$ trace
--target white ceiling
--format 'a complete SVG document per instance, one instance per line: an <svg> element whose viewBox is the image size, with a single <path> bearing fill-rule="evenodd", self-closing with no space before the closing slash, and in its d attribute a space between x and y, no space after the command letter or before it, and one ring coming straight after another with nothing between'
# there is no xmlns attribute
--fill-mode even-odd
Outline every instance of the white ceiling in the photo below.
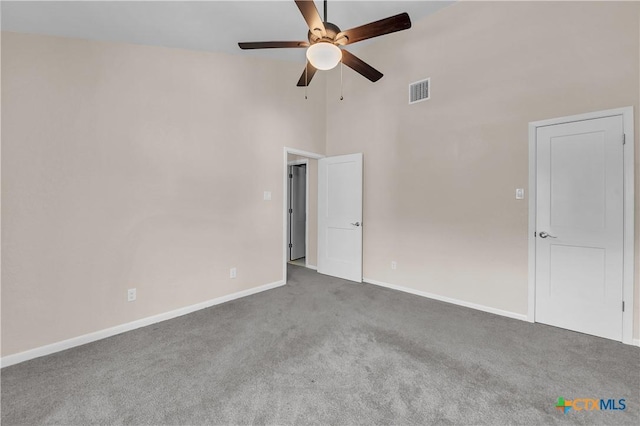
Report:
<svg viewBox="0 0 640 426"><path fill-rule="evenodd" d="M240 41L269 41L306 40L307 26L293 0L250 1L236 0L230 1L41 1L34 2L18 1L1 1L1 20L2 30L80 38L95 40L120 42L250 55L257 55L286 60L303 61L304 49L272 49L256 51L241 51L236 44ZM328 5L328 21L336 24L343 30L407 11L414 22L452 3L448 1L417 1L329 0ZM319 12L323 14L322 1L316 1Z"/></svg>

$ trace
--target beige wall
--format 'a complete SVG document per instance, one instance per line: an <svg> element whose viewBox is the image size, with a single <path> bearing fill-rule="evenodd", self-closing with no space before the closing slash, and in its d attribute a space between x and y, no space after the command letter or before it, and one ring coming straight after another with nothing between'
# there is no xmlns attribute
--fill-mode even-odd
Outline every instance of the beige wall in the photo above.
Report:
<svg viewBox="0 0 640 426"><path fill-rule="evenodd" d="M323 154L325 129L323 76L310 87L309 100L305 101L302 90L295 87L301 65L230 55L19 34L2 33L2 356L11 354L168 311L282 279L282 163L283 145ZM137 302L127 303L125 291L137 287ZM238 267L238 279L228 279L231 266ZM272 201L262 201L265 189L273 193Z"/></svg>
<svg viewBox="0 0 640 426"><path fill-rule="evenodd" d="M308 187L309 191L307 195L308 200L307 225L307 243L307 257L306 261L308 266L317 267L317 195L318 182L317 181L318 164L317 160L296 155L288 154L288 161L304 160L304 159L308 160L307 171Z"/></svg>
<svg viewBox="0 0 640 426"><path fill-rule="evenodd" d="M364 152L364 276L369 278L520 314L527 314L527 201L514 200L515 188L528 188L528 123L532 121L631 105L638 111L639 77L639 3L465 3L454 4L415 24L411 30L389 36L361 50L358 55L387 75L374 86L345 68L344 85L345 101L339 101L339 70L332 71L327 81L327 155ZM407 84L431 76L432 99L412 106L407 105ZM392 259L399 263L396 271L390 269ZM639 155L636 119L636 155ZM636 212L640 212L639 204L636 190Z"/></svg>

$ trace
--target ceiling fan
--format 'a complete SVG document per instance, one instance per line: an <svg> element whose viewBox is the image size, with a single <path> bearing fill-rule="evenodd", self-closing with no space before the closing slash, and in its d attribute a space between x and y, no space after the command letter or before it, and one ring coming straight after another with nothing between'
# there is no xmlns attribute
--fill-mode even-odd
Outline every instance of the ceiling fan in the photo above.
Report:
<svg viewBox="0 0 640 426"><path fill-rule="evenodd" d="M380 72L346 50L340 47L368 39L411 28L411 21L407 12L347 30L343 31L336 25L327 21L327 0L324 0L324 22L321 18L313 0L294 0L309 28L308 41L278 41L256 42L238 42L240 49L298 48L306 48L307 64L296 86L308 86L317 70L326 70L331 69L341 62L371 81L376 82L384 75Z"/></svg>

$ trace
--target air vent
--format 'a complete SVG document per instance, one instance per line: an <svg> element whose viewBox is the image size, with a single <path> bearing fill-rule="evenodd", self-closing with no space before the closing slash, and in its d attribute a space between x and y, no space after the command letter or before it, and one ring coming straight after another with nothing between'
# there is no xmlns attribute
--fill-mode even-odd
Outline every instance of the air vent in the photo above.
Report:
<svg viewBox="0 0 640 426"><path fill-rule="evenodd" d="M423 80L412 83L409 86L409 104L413 104L419 102L427 100L430 98L430 78L428 78Z"/></svg>

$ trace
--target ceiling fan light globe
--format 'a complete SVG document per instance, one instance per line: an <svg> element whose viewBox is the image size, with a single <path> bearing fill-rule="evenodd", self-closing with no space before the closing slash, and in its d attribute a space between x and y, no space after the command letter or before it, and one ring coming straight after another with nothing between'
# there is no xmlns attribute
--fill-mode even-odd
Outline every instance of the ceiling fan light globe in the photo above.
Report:
<svg viewBox="0 0 640 426"><path fill-rule="evenodd" d="M335 67L342 59L342 52L340 48L329 42L321 42L314 44L307 49L306 56L310 63L318 70L329 70Z"/></svg>

